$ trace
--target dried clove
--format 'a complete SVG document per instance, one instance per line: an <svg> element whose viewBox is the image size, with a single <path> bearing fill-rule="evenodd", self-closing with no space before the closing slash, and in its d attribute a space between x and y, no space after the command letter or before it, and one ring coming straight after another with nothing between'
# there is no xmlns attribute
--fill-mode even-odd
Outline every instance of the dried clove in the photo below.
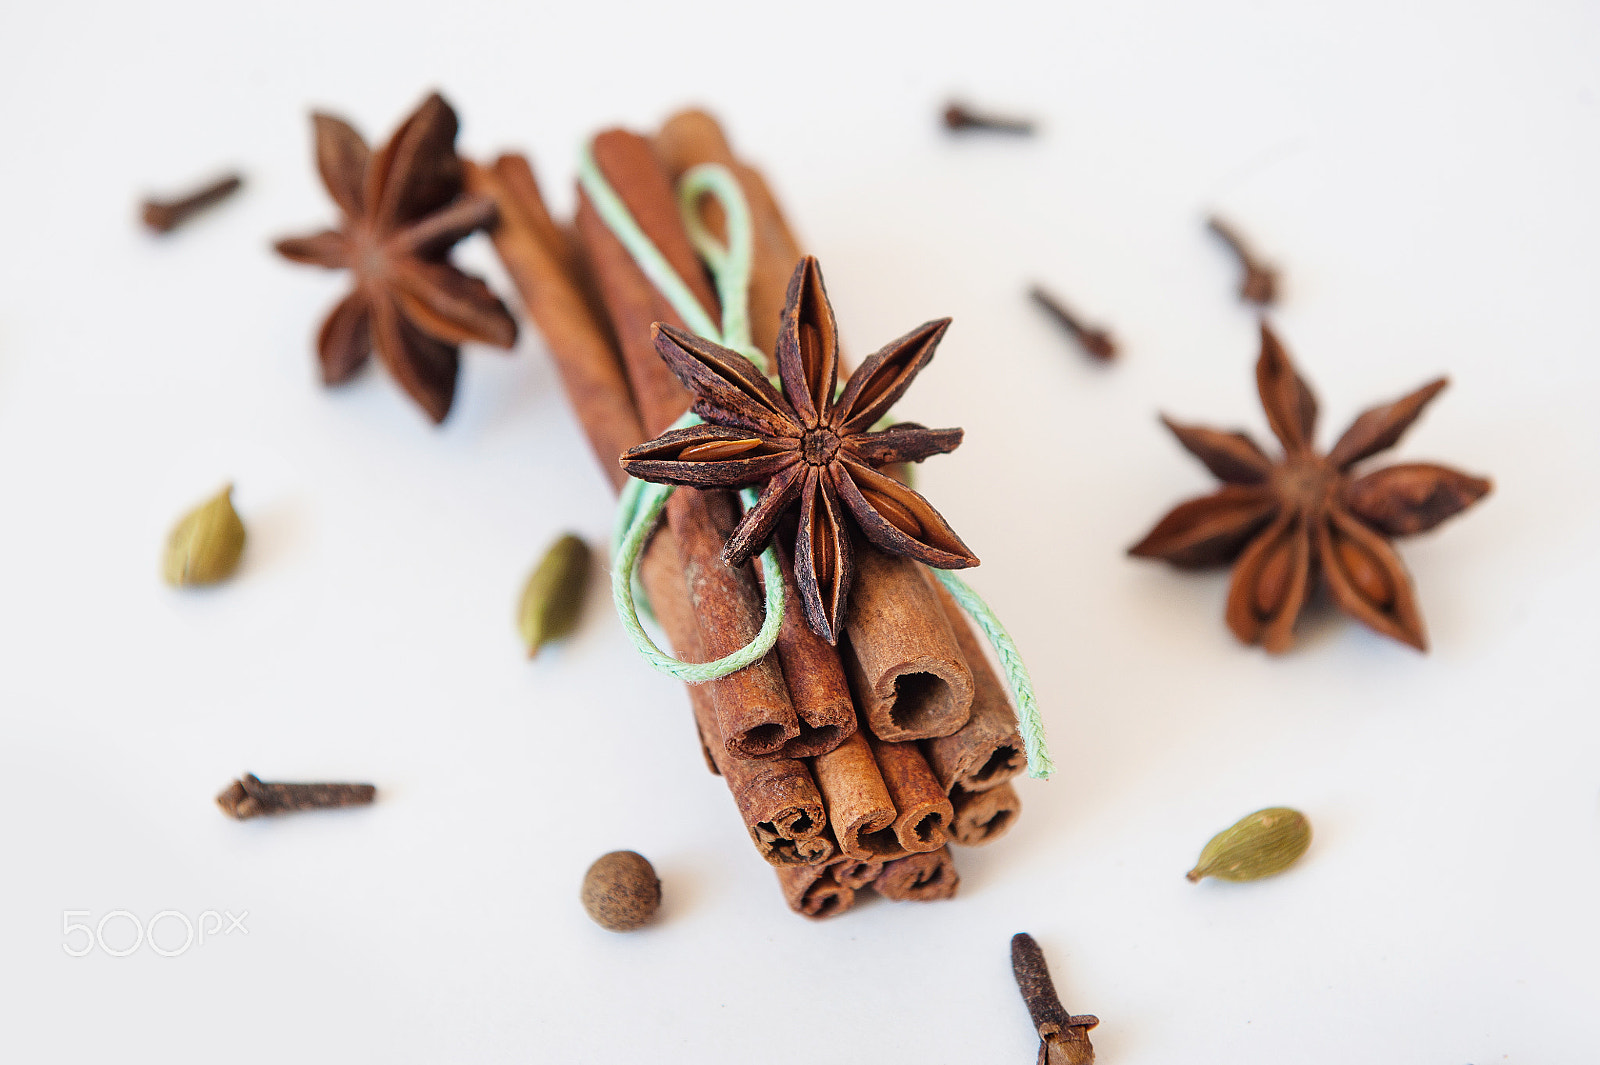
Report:
<svg viewBox="0 0 1600 1065"><path fill-rule="evenodd" d="M952 101L943 112L943 121L946 129L953 132L970 131L982 131L1031 136L1035 130L1035 124L1030 120L977 111L958 101Z"/></svg>
<svg viewBox="0 0 1600 1065"><path fill-rule="evenodd" d="M266 814L370 804L375 800L376 788L370 784L334 783L265 783L253 774L245 774L217 796L218 804L227 815L239 821Z"/></svg>
<svg viewBox="0 0 1600 1065"><path fill-rule="evenodd" d="M1116 346L1109 333L1105 330L1085 325L1079 317L1071 311L1057 298L1038 285L1033 285L1029 294L1033 302L1047 313L1075 338L1088 354L1100 361L1108 361L1116 355Z"/></svg>
<svg viewBox="0 0 1600 1065"><path fill-rule="evenodd" d="M1041 1042L1037 1065L1092 1065L1095 1053L1086 1033L1100 1022L1094 1015L1069 1015L1060 1002L1041 950L1031 935L1019 932L1011 940L1014 975Z"/></svg>
<svg viewBox="0 0 1600 1065"><path fill-rule="evenodd" d="M1238 258L1244 270L1239 292L1241 299L1263 306L1273 303L1276 298L1279 278L1277 268L1259 260L1234 228L1216 215L1208 219L1207 228L1225 243Z"/></svg>
<svg viewBox="0 0 1600 1065"><path fill-rule="evenodd" d="M243 180L238 173L230 173L193 192L170 200L146 199L142 205L141 214L144 225L158 233L168 233L182 225L199 213L219 203L232 195L242 186Z"/></svg>

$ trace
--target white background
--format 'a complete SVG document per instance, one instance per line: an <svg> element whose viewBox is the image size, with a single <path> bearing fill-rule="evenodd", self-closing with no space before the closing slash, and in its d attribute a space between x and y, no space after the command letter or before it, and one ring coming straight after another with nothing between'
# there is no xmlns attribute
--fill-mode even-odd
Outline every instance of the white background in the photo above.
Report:
<svg viewBox="0 0 1600 1065"><path fill-rule="evenodd" d="M1332 3L736 4L22 4L0 14L3 240L0 273L0 1056L23 1062L1031 1062L1035 1041L1008 971L1008 936L1026 928L1043 943L1068 1007L1103 1018L1094 1036L1104 1065L1343 1063L1564 1065L1600 1058L1600 714L1595 657L1600 244L1600 18L1591 4ZM562 530L603 538L611 504L532 329L511 356L470 349L451 420L434 430L379 371L333 393L317 385L309 338L345 281L276 259L268 242L334 218L310 164L309 108L334 109L378 140L433 86L460 110L463 151L527 150L563 214L580 138L609 123L648 129L681 104L706 103L770 176L805 243L821 257L847 345L859 355L931 316L956 323L902 411L929 424L966 426L967 444L923 469L924 490L986 562L974 575L1034 667L1061 775L1022 783L1023 820L992 849L960 852L961 897L935 906L869 902L822 925L791 916L696 747L682 690L640 664L599 602L574 641L532 665L521 658L510 616L525 571ZM1423 657L1330 614L1311 618L1294 653L1276 660L1236 644L1220 622L1226 581L1125 559L1123 548L1210 478L1157 426L1155 412L1266 434L1253 392L1254 318L1233 296L1237 270L1200 224L1211 208L1229 215L1287 270L1280 332L1324 400L1323 444L1360 410L1447 371L1454 382L1397 452L1493 476L1495 493L1465 516L1405 548L1435 648ZM240 579L218 592L176 593L158 582L157 554L171 520L231 478L252 539ZM1182 875L1213 831L1274 803L1307 811L1317 839L1291 875L1251 885L1187 884ZM247 929L175 956L66 956L62 912L248 910ZM275 779L370 778L382 791L375 808L236 825L210 799L245 769ZM622 937L592 926L575 899L587 863L624 846L649 855L666 884L660 925ZM249 175L243 195L167 241L138 230L134 204L231 164ZM1022 298L1036 278L1114 329L1126 359L1094 367ZM945 137L935 119L949 93L1041 118L1033 141ZM481 236L460 257L508 291Z"/></svg>

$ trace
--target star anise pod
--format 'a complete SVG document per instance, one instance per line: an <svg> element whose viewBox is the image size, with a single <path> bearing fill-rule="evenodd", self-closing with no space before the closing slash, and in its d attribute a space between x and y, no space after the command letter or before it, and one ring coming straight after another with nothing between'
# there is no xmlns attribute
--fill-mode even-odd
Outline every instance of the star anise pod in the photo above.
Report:
<svg viewBox="0 0 1600 1065"><path fill-rule="evenodd" d="M1394 445L1448 381L1442 377L1399 399L1362 413L1324 456L1311 446L1318 403L1266 322L1261 323L1262 351L1256 369L1258 391L1269 422L1286 453L1275 461L1245 434L1182 425L1163 418L1178 440L1226 484L1218 492L1183 503L1166 515L1130 553L1187 568L1234 564L1226 612L1227 624L1241 641L1277 653L1290 647L1294 624L1319 580L1342 610L1378 632L1425 651L1425 632L1408 573L1388 540L1424 532L1476 502L1490 490L1490 481L1435 464L1401 464L1354 476L1353 466Z"/></svg>
<svg viewBox="0 0 1600 1065"><path fill-rule="evenodd" d="M915 461L954 450L962 441L962 429L930 429L908 422L872 431L930 360L951 320L928 321L870 356L838 392L838 330L816 259L803 258L791 278L776 347L781 392L743 355L664 323L654 326L656 351L696 398L693 409L707 424L671 431L622 455L623 470L642 480L700 488L738 488L766 483L757 505L749 510L726 542L721 558L730 565L743 564L769 542L782 515L797 505L796 576L810 628L832 643L838 640L853 573L850 523L876 547L943 569L966 568L979 562L944 519L921 495L878 469L888 464Z"/></svg>
<svg viewBox="0 0 1600 1065"><path fill-rule="evenodd" d="M480 278L463 273L449 262L450 249L468 234L493 222L496 208L488 197L464 195L463 165L453 149L459 123L453 110L437 93L428 97L375 156L348 122L326 114L313 114L317 163L324 184L344 216L339 229L277 241L276 250L293 261L352 271L355 288L330 313L319 330L317 345L324 383L332 386L351 379L374 348L388 371L437 424L451 408L459 365L459 344L471 340L510 349L518 332L511 315Z"/></svg>

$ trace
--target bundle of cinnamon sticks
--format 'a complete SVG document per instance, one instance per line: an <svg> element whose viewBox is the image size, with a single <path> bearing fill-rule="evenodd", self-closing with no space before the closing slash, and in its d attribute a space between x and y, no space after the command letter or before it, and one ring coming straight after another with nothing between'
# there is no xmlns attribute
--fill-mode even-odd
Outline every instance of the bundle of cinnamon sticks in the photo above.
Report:
<svg viewBox="0 0 1600 1065"><path fill-rule="evenodd" d="M774 867L789 907L811 918L842 913L866 885L892 900L950 898L959 883L947 844L982 845L1005 833L1020 811L1012 780L1026 760L1005 689L958 605L920 563L858 546L857 575L839 648L811 632L796 604L792 560L779 552L790 605L772 653L725 678L687 687L707 765L726 782L758 853ZM651 340L652 323L684 324L581 192L574 224L564 227L551 218L526 157L506 154L489 165L469 165L469 186L496 199L500 217L490 236L558 367L567 394L605 474L619 491L625 480L617 459L625 450L660 434L689 408L690 396L657 355ZM723 164L736 176L750 207L755 235L749 309L755 346L772 353L788 283L802 252L761 174L735 157L718 123L703 111L676 114L652 138L616 129L599 134L591 145L596 165L644 231L715 321L718 300L681 219L673 182L701 163ZM740 515L738 499L728 491L675 491L641 565L641 582L676 655L689 662L717 659L748 643L762 625L764 594L755 568L723 565L718 554ZM722 235L721 207L708 199L701 221Z"/></svg>

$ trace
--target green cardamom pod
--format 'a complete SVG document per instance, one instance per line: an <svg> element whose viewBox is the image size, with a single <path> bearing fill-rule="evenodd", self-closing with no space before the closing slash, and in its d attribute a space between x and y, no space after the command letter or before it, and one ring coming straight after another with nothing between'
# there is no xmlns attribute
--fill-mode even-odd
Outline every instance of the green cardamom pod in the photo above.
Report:
<svg viewBox="0 0 1600 1065"><path fill-rule="evenodd" d="M1230 881L1250 881L1277 874L1288 868L1304 854L1311 842L1311 827L1304 815L1293 809L1275 806L1252 813L1218 834L1204 847L1197 864L1186 876L1192 883L1210 875Z"/></svg>
<svg viewBox="0 0 1600 1065"><path fill-rule="evenodd" d="M523 590L518 609L518 629L531 659L547 644L569 635L577 627L588 583L591 553L586 543L576 535L568 534L558 539L548 550L529 577Z"/></svg>
<svg viewBox="0 0 1600 1065"><path fill-rule="evenodd" d="M223 581L232 575L238 567L246 539L246 530L231 501L231 483L214 497L190 511L174 526L167 539L162 566L164 580L174 586L206 585Z"/></svg>

